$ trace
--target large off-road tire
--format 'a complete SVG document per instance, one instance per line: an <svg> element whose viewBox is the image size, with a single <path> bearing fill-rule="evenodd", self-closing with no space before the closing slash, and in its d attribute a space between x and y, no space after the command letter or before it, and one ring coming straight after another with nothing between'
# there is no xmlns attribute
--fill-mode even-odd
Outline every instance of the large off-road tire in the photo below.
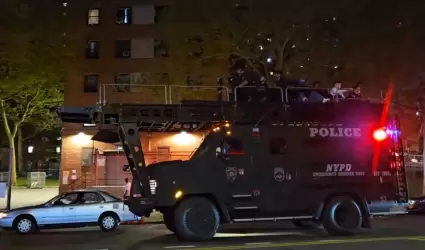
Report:
<svg viewBox="0 0 425 250"><path fill-rule="evenodd" d="M103 232L110 232L116 230L119 224L119 220L117 215L111 212L109 212L101 215L98 221L99 226Z"/></svg>
<svg viewBox="0 0 425 250"><path fill-rule="evenodd" d="M175 233L180 240L187 241L207 241L212 239L218 230L220 223L220 215L218 210L214 204L209 200L203 197L193 197L182 201L175 210L174 217Z"/></svg>
<svg viewBox="0 0 425 250"><path fill-rule="evenodd" d="M362 213L360 208L356 201L352 198L348 196L339 196L331 199L326 205L322 215L322 219L323 225L327 232L331 235L344 236L353 235L358 231L361 226L362 222Z"/></svg>
<svg viewBox="0 0 425 250"><path fill-rule="evenodd" d="M164 223L167 229L172 232L175 233L176 230L174 220L174 211L172 210L163 213L163 217Z"/></svg>
<svg viewBox="0 0 425 250"><path fill-rule="evenodd" d="M22 234L22 235L26 234L30 234L36 232L38 227L37 224L36 220L32 216L28 215L21 215L23 216L19 216L15 221L14 220L13 227L18 234Z"/></svg>

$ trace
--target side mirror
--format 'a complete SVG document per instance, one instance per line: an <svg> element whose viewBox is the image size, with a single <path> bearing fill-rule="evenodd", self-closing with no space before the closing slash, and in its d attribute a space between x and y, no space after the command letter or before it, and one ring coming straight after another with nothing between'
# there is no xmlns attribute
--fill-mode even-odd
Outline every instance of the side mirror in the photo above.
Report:
<svg viewBox="0 0 425 250"><path fill-rule="evenodd" d="M216 157L219 158L223 158L227 157L228 154L226 153L228 153L226 148L224 147L217 147L216 150Z"/></svg>

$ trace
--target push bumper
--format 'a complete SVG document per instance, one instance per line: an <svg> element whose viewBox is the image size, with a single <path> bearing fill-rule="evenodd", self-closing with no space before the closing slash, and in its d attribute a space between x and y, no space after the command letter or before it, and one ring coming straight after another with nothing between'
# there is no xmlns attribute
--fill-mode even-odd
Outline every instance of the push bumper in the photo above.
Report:
<svg viewBox="0 0 425 250"><path fill-rule="evenodd" d="M140 217L149 217L153 210L156 203L155 199L149 198L131 198L133 199L128 199L124 200L124 204L128 206L130 211L134 214Z"/></svg>

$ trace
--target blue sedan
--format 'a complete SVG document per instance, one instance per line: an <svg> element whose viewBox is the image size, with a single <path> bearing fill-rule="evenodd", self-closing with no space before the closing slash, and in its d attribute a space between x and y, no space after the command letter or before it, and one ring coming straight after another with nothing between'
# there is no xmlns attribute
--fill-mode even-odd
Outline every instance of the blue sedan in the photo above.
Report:
<svg viewBox="0 0 425 250"><path fill-rule="evenodd" d="M34 232L41 229L72 228L90 226L99 226L105 232L113 231L117 228L120 222L141 220L141 218L131 213L127 207L120 198L106 192L97 190L79 190L63 193L57 196L43 204L32 206L14 209L0 213L0 228L9 229L13 229L20 234L26 234Z"/></svg>

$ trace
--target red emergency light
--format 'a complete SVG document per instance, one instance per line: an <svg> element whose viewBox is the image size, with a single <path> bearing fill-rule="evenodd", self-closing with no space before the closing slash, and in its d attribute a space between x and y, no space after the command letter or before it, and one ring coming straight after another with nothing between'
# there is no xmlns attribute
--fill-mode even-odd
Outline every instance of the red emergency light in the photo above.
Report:
<svg viewBox="0 0 425 250"><path fill-rule="evenodd" d="M376 129L373 133L373 138L377 141L379 142L385 140L387 137L388 136L386 131L384 130L386 129L380 128L378 129Z"/></svg>

